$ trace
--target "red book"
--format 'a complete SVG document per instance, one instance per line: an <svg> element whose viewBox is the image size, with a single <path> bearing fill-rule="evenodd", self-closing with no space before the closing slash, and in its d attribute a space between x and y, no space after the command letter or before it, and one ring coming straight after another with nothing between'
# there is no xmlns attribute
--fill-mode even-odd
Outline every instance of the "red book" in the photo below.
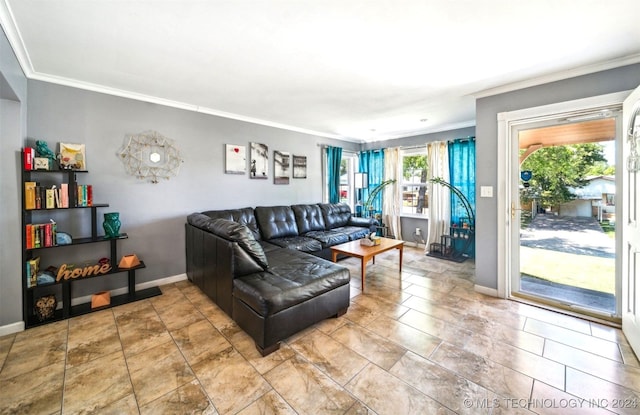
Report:
<svg viewBox="0 0 640 415"><path fill-rule="evenodd" d="M30 147L26 147L24 150L24 170L33 170L34 164L33 166L35 155L35 149Z"/></svg>
<svg viewBox="0 0 640 415"><path fill-rule="evenodd" d="M28 249L32 249L33 247L33 237L32 226L31 224L27 224L25 230L26 236L25 240L26 248Z"/></svg>
<svg viewBox="0 0 640 415"><path fill-rule="evenodd" d="M93 205L92 198L92 185L86 185L86 196L87 206L91 206Z"/></svg>
<svg viewBox="0 0 640 415"><path fill-rule="evenodd" d="M52 231L50 222L49 224L45 224L43 225L44 229L44 235L45 233L44 240L44 246L47 247L52 246Z"/></svg>

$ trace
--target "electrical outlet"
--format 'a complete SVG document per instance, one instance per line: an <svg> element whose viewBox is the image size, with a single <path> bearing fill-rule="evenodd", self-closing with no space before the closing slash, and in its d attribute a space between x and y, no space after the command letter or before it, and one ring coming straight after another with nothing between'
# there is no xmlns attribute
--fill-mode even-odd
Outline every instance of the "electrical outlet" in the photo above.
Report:
<svg viewBox="0 0 640 415"><path fill-rule="evenodd" d="M420 228L416 228L415 233L417 235L421 235L421 230Z"/></svg>

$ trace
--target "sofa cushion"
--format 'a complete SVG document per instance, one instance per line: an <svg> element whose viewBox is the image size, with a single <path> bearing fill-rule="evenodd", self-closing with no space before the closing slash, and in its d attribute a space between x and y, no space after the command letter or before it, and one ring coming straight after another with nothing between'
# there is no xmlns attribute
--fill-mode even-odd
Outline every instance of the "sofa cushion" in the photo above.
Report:
<svg viewBox="0 0 640 415"><path fill-rule="evenodd" d="M234 279L233 296L245 303L261 316L266 317L315 297L345 284L349 284L350 276L348 269L326 260L293 250L283 249L274 251L269 254L270 270Z"/></svg>
<svg viewBox="0 0 640 415"><path fill-rule="evenodd" d="M303 234L312 231L320 231L325 230L325 224L321 209L317 204L300 204L292 206L298 228L298 233Z"/></svg>
<svg viewBox="0 0 640 415"><path fill-rule="evenodd" d="M332 204L328 203L324 203L319 205L322 212L325 225L327 230L347 225L351 217L351 209L347 204L341 203Z"/></svg>
<svg viewBox="0 0 640 415"><path fill-rule="evenodd" d="M321 250L322 246L321 242L315 239L303 236L292 236L288 237L285 237L274 239L267 241L270 243L284 248L296 250L304 252L312 252Z"/></svg>
<svg viewBox="0 0 640 415"><path fill-rule="evenodd" d="M371 229L354 226L344 226L342 227L334 228L333 231L338 232L344 234L348 236L349 240L355 240L363 238L371 234Z"/></svg>
<svg viewBox="0 0 640 415"><path fill-rule="evenodd" d="M205 215L213 219L217 219L219 218L231 220L247 226L251 231L256 239L260 241L261 237L254 213L254 209L250 207L245 208L224 210L213 210L202 212Z"/></svg>
<svg viewBox="0 0 640 415"><path fill-rule="evenodd" d="M293 210L290 206L273 206L269 207L257 207L253 210L257 220L258 226L264 240L271 240L276 238L280 238L292 236L296 236L299 234Z"/></svg>
<svg viewBox="0 0 640 415"><path fill-rule="evenodd" d="M237 242L240 247L264 269L268 268L268 261L262 246L254 237L252 233L247 226L241 224L227 219L211 219L206 229L223 238L233 242Z"/></svg>
<svg viewBox="0 0 640 415"><path fill-rule="evenodd" d="M350 240L348 235L344 233L333 230L329 231L310 231L303 236L312 238L318 241L322 244L322 248L330 247L339 244L347 242Z"/></svg>

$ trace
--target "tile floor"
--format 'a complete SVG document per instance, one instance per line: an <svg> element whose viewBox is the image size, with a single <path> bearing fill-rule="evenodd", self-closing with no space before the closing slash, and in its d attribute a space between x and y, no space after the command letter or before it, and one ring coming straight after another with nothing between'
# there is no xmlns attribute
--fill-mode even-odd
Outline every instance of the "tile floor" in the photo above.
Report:
<svg viewBox="0 0 640 415"><path fill-rule="evenodd" d="M640 413L640 364L619 330L515 302L480 295L473 290L473 262L458 264L424 256L420 250L406 247L402 275L397 274L397 250L380 255L368 269L366 293L361 292L358 260L351 258L341 262L352 270L352 305L341 318L326 320L286 340L279 351L262 359L251 339L193 285L186 281L162 287L162 296L0 337L0 414L387 414L493 414Z"/></svg>

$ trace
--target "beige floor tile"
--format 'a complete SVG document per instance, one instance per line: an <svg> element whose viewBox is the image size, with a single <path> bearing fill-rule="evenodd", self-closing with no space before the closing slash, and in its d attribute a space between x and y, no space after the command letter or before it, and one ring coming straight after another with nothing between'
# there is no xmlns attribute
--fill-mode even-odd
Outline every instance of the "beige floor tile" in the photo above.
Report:
<svg viewBox="0 0 640 415"><path fill-rule="evenodd" d="M525 399L529 397L533 383L533 379L521 373L510 368L447 343L443 343L432 355L429 359L443 367L484 387L503 397L519 399Z"/></svg>
<svg viewBox="0 0 640 415"><path fill-rule="evenodd" d="M63 402L63 414L76 414L93 411L97 413L101 410L133 393L133 391L124 357L121 351L89 361L81 365L67 369L65 375Z"/></svg>
<svg viewBox="0 0 640 415"><path fill-rule="evenodd" d="M617 361L622 362L622 356L618 344L610 341L594 337L587 334L577 332L548 323L529 318L525 325L524 330L530 333L570 346Z"/></svg>
<svg viewBox="0 0 640 415"><path fill-rule="evenodd" d="M628 408L606 408L612 413L635 414L640 387L640 365L621 330L513 301L495 298L474 291L474 261L458 263L426 257L421 249L406 246L402 274L397 270L397 252L384 253L368 266L366 292L360 291L360 262L354 257L340 262L351 271L351 306L345 316L321 321L281 342L280 350L262 358L253 341L241 328L189 280L162 286L163 295L0 337L0 413L58 414L77 413L123 414L136 413L263 414L324 413L355 414L416 413L476 413L507 414L560 413L556 407L527 409L534 397L543 403L578 398L596 400Z"/></svg>
<svg viewBox="0 0 640 415"><path fill-rule="evenodd" d="M380 316L366 327L368 329L384 338L392 341L402 347L424 357L429 357L431 354L441 342L441 339L430 335L403 323L384 316Z"/></svg>
<svg viewBox="0 0 640 415"><path fill-rule="evenodd" d="M198 379L217 410L222 415L238 412L246 407L272 389L267 381L232 347L201 361L192 366Z"/></svg>
<svg viewBox="0 0 640 415"><path fill-rule="evenodd" d="M565 376L565 366L554 361L504 343L498 342L494 342L493 347L488 356L489 359L504 366L511 368L528 376L546 383L561 390L564 388Z"/></svg>
<svg viewBox="0 0 640 415"><path fill-rule="evenodd" d="M48 366L44 366L13 377L7 380L0 380L0 414L45 414L60 413L62 406L62 397L64 377L64 361L58 361Z"/></svg>
<svg viewBox="0 0 640 415"><path fill-rule="evenodd" d="M307 414L343 414L356 402L351 395L319 369L301 357L297 355L290 359L265 374L265 377L279 395L285 399L296 412Z"/></svg>
<svg viewBox="0 0 640 415"><path fill-rule="evenodd" d="M334 381L343 386L368 364L367 360L347 347L333 339L329 336L315 329L313 332L296 341L291 344L291 348L332 378Z"/></svg>
<svg viewBox="0 0 640 415"><path fill-rule="evenodd" d="M98 312L74 318L69 321L69 331L66 363L68 367L76 366L97 358L122 350L122 347L112 311L109 309Z"/></svg>
<svg viewBox="0 0 640 415"><path fill-rule="evenodd" d="M160 318L153 307L149 302L142 307L135 308L128 312L122 313L116 313L116 321L125 356L129 357L172 340L171 336Z"/></svg>
<svg viewBox="0 0 640 415"><path fill-rule="evenodd" d="M216 415L217 412L197 380L194 380L168 393L149 403L140 406L140 415L171 414L188 414L211 415Z"/></svg>
<svg viewBox="0 0 640 415"><path fill-rule="evenodd" d="M66 354L68 331L68 322L64 321L36 327L32 329L18 333L16 336L0 373L0 381L12 378L12 377L31 372L39 368L50 365L57 362L63 362L66 358Z"/></svg>
<svg viewBox="0 0 640 415"><path fill-rule="evenodd" d="M194 374L174 342L167 342L127 358L127 364L138 403L143 405L152 401L169 392L174 390L195 379Z"/></svg>
<svg viewBox="0 0 640 415"><path fill-rule="evenodd" d="M589 407L598 407L607 409L615 413L623 414L636 415L640 412L640 393L619 385L568 367L567 372L566 392L587 400L582 406Z"/></svg>
<svg viewBox="0 0 640 415"><path fill-rule="evenodd" d="M640 393L640 369L632 366L625 365L615 361L587 352L549 340L547 340L545 347L544 356L549 359L559 362L567 366L603 379L608 381L634 390Z"/></svg>
<svg viewBox="0 0 640 415"><path fill-rule="evenodd" d="M465 402L492 402L495 394L480 386L428 360L413 353L408 352L388 371L426 395L458 414L478 414L482 413L489 414L491 408L468 407Z"/></svg>
<svg viewBox="0 0 640 415"><path fill-rule="evenodd" d="M225 349L229 348L231 345L223 335L207 320L202 320L171 332L172 337L187 360L192 365L209 356L216 354Z"/></svg>
<svg viewBox="0 0 640 415"><path fill-rule="evenodd" d="M373 364L369 365L345 386L350 392L367 406L380 415L415 414L453 414L455 413L400 379L388 372Z"/></svg>
<svg viewBox="0 0 640 415"><path fill-rule="evenodd" d="M385 315L392 318L397 318L407 312L408 308L404 306L370 294L365 294L356 297L353 299L352 304L356 304L367 308L374 311L374 314L379 315Z"/></svg>
<svg viewBox="0 0 640 415"><path fill-rule="evenodd" d="M591 330L591 334L595 337L610 341L628 345L628 341L621 329L593 322L590 322Z"/></svg>
<svg viewBox="0 0 640 415"><path fill-rule="evenodd" d="M627 344L623 343L619 343L619 346L622 357L623 363L627 365L640 368L640 361L636 355L631 347Z"/></svg>
<svg viewBox="0 0 640 415"><path fill-rule="evenodd" d="M238 413L238 415L295 415L297 414L289 404L278 394L274 390L268 392L250 405Z"/></svg>
<svg viewBox="0 0 640 415"><path fill-rule="evenodd" d="M473 332L448 323L444 321L418 311L411 309L398 320L402 323L406 324L432 336L462 347L474 336Z"/></svg>
<svg viewBox="0 0 640 415"><path fill-rule="evenodd" d="M612 414L607 409L601 408L588 405L588 403L573 395L564 392L539 381L535 381L529 405L530 410L542 415L587 415L596 414L608 415Z"/></svg>
<svg viewBox="0 0 640 415"><path fill-rule="evenodd" d="M185 296L180 299L170 304L158 304L154 303L154 307L168 330L175 330L189 325L195 322L200 321L206 318L199 312L195 305L190 302Z"/></svg>
<svg viewBox="0 0 640 415"><path fill-rule="evenodd" d="M12 346L16 336L15 334L11 334L1 337L0 338L0 367L1 369L3 365L11 347Z"/></svg>
<svg viewBox="0 0 640 415"><path fill-rule="evenodd" d="M383 368L387 370L395 364L407 350L390 341L372 332L354 324L349 324L340 328L330 335L332 338L353 350Z"/></svg>
<svg viewBox="0 0 640 415"><path fill-rule="evenodd" d="M515 301L509 302L510 309L523 316L532 318L536 320L544 322L568 329L586 334L591 334L591 326L588 321L552 311Z"/></svg>

